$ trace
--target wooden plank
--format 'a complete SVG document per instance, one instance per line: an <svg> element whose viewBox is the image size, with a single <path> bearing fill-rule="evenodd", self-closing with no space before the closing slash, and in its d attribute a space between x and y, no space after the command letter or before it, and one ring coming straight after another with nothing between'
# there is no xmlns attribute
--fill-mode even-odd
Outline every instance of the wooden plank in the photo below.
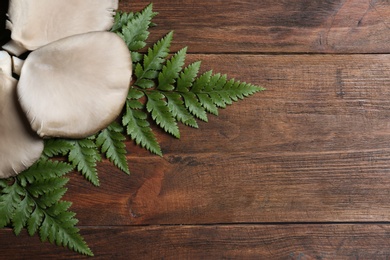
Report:
<svg viewBox="0 0 390 260"><path fill-rule="evenodd" d="M390 226L386 224L374 224L370 225L356 224L340 224L338 225L229 225L207 226L161 226L139 227L115 227L83 228L81 232L95 254L95 259L235 259L289 259L293 260L316 259L388 259L390 255ZM8 236L1 244L2 259L11 259L51 258L60 259L86 259L62 248L56 247L47 243L43 245L36 236L31 238L24 233L19 237L15 237L9 230L0 230L0 236Z"/></svg>
<svg viewBox="0 0 390 260"><path fill-rule="evenodd" d="M101 180L103 184L100 188L93 188L80 178L72 179L68 196L75 202L72 208L77 214L81 225L127 225L150 224L194 224L256 222L303 222L366 221L390 221L390 206L388 200L390 185L388 165L389 157L384 158L370 154L354 154L342 153L315 155L311 156L303 154L271 156L257 154L251 157L244 154L220 155L210 154L169 157L166 162L162 159L130 160L135 170L130 178L113 171L111 167L102 167ZM371 156L378 164L368 161Z"/></svg>
<svg viewBox="0 0 390 260"><path fill-rule="evenodd" d="M191 60L202 59L208 69L220 64L220 70L236 77L249 78L252 82L264 85L269 90L221 111L220 117L211 117L209 123L200 124L200 130L182 127L182 140L158 132L166 157L158 158L128 144L128 161L133 174L129 177L116 171L110 164L104 163L99 167L102 184L101 188L94 188L79 177L73 177L67 199L74 201L74 209L79 215L81 225L187 224L261 222L390 221L390 205L388 199L390 192L389 164L390 160L390 107L390 55L363 55L343 56L321 55L257 56L213 55L191 55Z"/></svg>
<svg viewBox="0 0 390 260"><path fill-rule="evenodd" d="M389 27L390 23L390 3L386 0L377 1L365 0L346 1L342 0L322 1L300 0L293 1L275 0L227 0L223 1L189 0L174 1L168 0L155 0L154 9L161 14L154 19L159 26L152 30L151 38L153 43L169 31L174 30L176 35L173 49L177 50L184 46L190 46L189 52L202 53L244 53L285 52L304 53L308 52L317 53L390 53L390 47L388 43L390 39ZM136 1L125 0L120 2L120 10L128 11L141 10L150 2L146 0Z"/></svg>

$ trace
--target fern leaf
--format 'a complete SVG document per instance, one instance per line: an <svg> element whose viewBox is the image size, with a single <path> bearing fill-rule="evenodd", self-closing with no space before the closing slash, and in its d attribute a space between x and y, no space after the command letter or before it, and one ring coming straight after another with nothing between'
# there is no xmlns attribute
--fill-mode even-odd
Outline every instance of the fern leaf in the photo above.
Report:
<svg viewBox="0 0 390 260"><path fill-rule="evenodd" d="M111 32L117 32L121 30L123 26L124 26L134 17L135 13L131 12L130 13L122 12L118 11L115 15L114 19L114 23L112 29L111 27Z"/></svg>
<svg viewBox="0 0 390 260"><path fill-rule="evenodd" d="M159 90L166 91L171 91L175 88L174 84L178 78L184 64L186 56L187 48L184 48L178 52L170 59L165 63L167 64L163 66L162 70L159 74L158 79L158 85L157 89Z"/></svg>
<svg viewBox="0 0 390 260"><path fill-rule="evenodd" d="M45 142L43 154L49 158L56 156L63 156L67 154L73 147L72 144L65 140L59 139L46 139Z"/></svg>
<svg viewBox="0 0 390 260"><path fill-rule="evenodd" d="M200 66L201 66L201 62L199 61L192 64L191 64L182 71L177 81L177 85L176 90L179 92L188 92L190 87L191 87L199 72Z"/></svg>
<svg viewBox="0 0 390 260"><path fill-rule="evenodd" d="M41 226L43 220L44 214L43 209L42 211L39 207L35 207L35 208L33 212L27 221L27 229L30 236L33 236L38 231L40 226Z"/></svg>
<svg viewBox="0 0 390 260"><path fill-rule="evenodd" d="M208 112L213 114L218 115L218 107L223 108L237 101L253 94L260 91L265 89L251 84L243 83L239 81L232 79L228 81L226 75L216 74L212 75L212 71L208 71L196 79L190 91L196 95L200 103Z"/></svg>
<svg viewBox="0 0 390 260"><path fill-rule="evenodd" d="M169 49L173 36L173 32L170 32L162 39L155 44L153 48L149 48L148 53L144 55L143 62L143 66L139 63L136 65L134 73L137 79L134 85L140 87L144 89L150 88L154 86L153 80L158 76L157 72L161 70L164 62L169 53Z"/></svg>
<svg viewBox="0 0 390 260"><path fill-rule="evenodd" d="M51 179L39 180L35 181L29 186L27 188L28 192L34 197L36 198L44 194L46 194L57 190L61 188L66 185L69 180L68 178L53 178Z"/></svg>
<svg viewBox="0 0 390 260"><path fill-rule="evenodd" d="M75 227L78 221L74 218L75 214L73 212L69 212L68 209L72 203L64 202L58 202L46 211L44 215L42 223L39 229L39 233L42 241L49 241L50 243L54 243L59 246L61 245L69 248L79 253L86 255L93 256L92 252L89 248L84 240L79 233L79 229Z"/></svg>
<svg viewBox="0 0 390 260"><path fill-rule="evenodd" d="M97 168L97 162L101 160L99 152L96 145L92 140L88 139L83 139L81 140L76 140L72 141L73 147L71 151L69 152L68 159L73 166L89 181L95 186L99 186L99 180L97 171L96 166Z"/></svg>
<svg viewBox="0 0 390 260"><path fill-rule="evenodd" d="M116 166L124 172L130 174L129 168L127 163L126 154L127 154L126 147L124 142L126 139L122 132L123 130L121 126L115 122L114 122L99 134L96 140L96 145L101 148L102 153L105 153L106 157Z"/></svg>
<svg viewBox="0 0 390 260"><path fill-rule="evenodd" d="M189 112L198 118L206 122L208 121L207 115L205 110L199 102L195 94L191 92L187 92L189 93L183 93L181 94L184 99L184 103Z"/></svg>
<svg viewBox="0 0 390 260"><path fill-rule="evenodd" d="M218 115L218 109L213 100L210 96L204 93L201 93L197 95L197 96L199 100L202 105L206 110L208 112L215 115Z"/></svg>
<svg viewBox="0 0 390 260"><path fill-rule="evenodd" d="M203 74L200 77L196 78L196 79L192 87L191 88L191 92L195 93L199 93L204 89L205 85L206 87L209 83L213 72L211 70Z"/></svg>
<svg viewBox="0 0 390 260"><path fill-rule="evenodd" d="M16 182L9 186L6 187L1 190L0 203L0 228L2 228L8 225L11 221L14 216L15 212L16 209L21 202L21 196L25 196L25 193Z"/></svg>
<svg viewBox="0 0 390 260"><path fill-rule="evenodd" d="M25 187L28 183L32 183L37 180L40 181L51 179L63 176L73 170L73 166L67 163L58 161L44 160L40 160L37 162L28 169L18 175L17 178L22 187Z"/></svg>
<svg viewBox="0 0 390 260"><path fill-rule="evenodd" d="M124 40L128 47L131 52L132 59L133 63L139 62L142 58L141 54L136 51L140 50L146 46L146 41L149 35L149 28L154 25L151 21L153 17L157 15L157 13L152 11L153 4L150 4L140 12L134 13L117 13L115 17L115 22L113 27L111 31L115 32Z"/></svg>
<svg viewBox="0 0 390 260"><path fill-rule="evenodd" d="M195 119L188 111L185 107L180 95L177 93L171 92L173 93L165 93L165 95L167 99L167 104L170 111L175 118L180 122L188 126L190 126L194 128L198 128L198 125Z"/></svg>
<svg viewBox="0 0 390 260"><path fill-rule="evenodd" d="M126 110L122 120L122 123L126 128L127 133L130 137L133 140L139 145L145 148L151 152L156 154L162 156L162 152L160 147L147 119L147 114L139 109L144 107L139 101L133 100L128 100L126 103Z"/></svg>
<svg viewBox="0 0 390 260"><path fill-rule="evenodd" d="M151 113L153 120L168 133L172 134L175 138L180 138L179 128L176 123L175 119L170 112L170 111L165 100L162 100L165 98L164 95L156 91L147 94L148 100L146 106L148 112Z"/></svg>
<svg viewBox="0 0 390 260"><path fill-rule="evenodd" d="M30 217L34 207L34 202L29 196L25 196L23 200L21 200L14 213L14 215L12 219L14 233L18 236L25 225L26 227L27 221Z"/></svg>
<svg viewBox="0 0 390 260"><path fill-rule="evenodd" d="M44 193L36 199L38 205L44 209L48 208L52 206L63 197L67 190L66 188L61 187L45 193ZM62 183L66 183L65 181Z"/></svg>
<svg viewBox="0 0 390 260"><path fill-rule="evenodd" d="M151 19L158 14L152 11L153 4L149 4L145 9L140 12L138 12L133 15L129 17L129 15L125 15L124 19L128 19L125 25L123 22L121 29L116 30L119 31L128 47L130 51L137 51L141 49L146 46L146 41L149 35L149 31L148 30L151 25Z"/></svg>

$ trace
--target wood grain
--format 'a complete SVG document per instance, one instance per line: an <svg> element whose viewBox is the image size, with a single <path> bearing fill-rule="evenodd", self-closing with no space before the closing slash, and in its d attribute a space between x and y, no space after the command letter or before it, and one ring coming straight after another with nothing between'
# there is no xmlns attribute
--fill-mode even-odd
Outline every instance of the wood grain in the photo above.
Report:
<svg viewBox="0 0 390 260"><path fill-rule="evenodd" d="M152 41L156 40L171 30L175 31L175 39L174 49L177 50L184 46L190 46L189 51L197 53L263 53L267 52L278 53L282 52L289 53L388 53L390 49L390 36L389 32L390 22L390 6L387 0L372 1L368 0L332 0L324 1L302 0L287 1L283 0L230 0L226 1L162 0L153 1L156 12L163 14L156 17L155 22L159 25L152 32ZM141 1L122 1L120 6L121 10L140 10L150 2L143 0Z"/></svg>
<svg viewBox="0 0 390 260"><path fill-rule="evenodd" d="M390 55L363 55L343 56L323 55L255 56L217 55L193 55L190 60L202 59L205 67L210 68L220 64L220 71L267 86L268 90L221 111L219 117L210 117L209 122L200 124L200 130L181 126L182 137L179 141L165 134L159 134L165 156L160 158L141 151L129 142L127 148L129 152L128 160L132 173L131 178L113 169L108 162L100 165L101 188L93 188L80 178L70 184L69 199L78 197L78 203L73 206L79 214L82 225L194 224L260 222L305 222L390 221L390 210L388 199L390 192L389 165L390 155L389 143L390 137L389 112L390 88ZM262 68L254 69L260 63ZM237 76L237 68L242 68Z"/></svg>
<svg viewBox="0 0 390 260"><path fill-rule="evenodd" d="M193 226L168 226L83 228L82 233L91 246L96 259L250 259L279 259L298 260L321 259L388 259L390 255L390 225L382 225L339 224L341 225L229 225ZM41 242L35 237L31 238L24 234L18 239L12 236L11 231L2 230L0 234L9 235L11 239L1 247L2 257L6 259L24 259L38 256L42 258L69 259L88 259L88 258L72 254L65 249L49 245L42 246ZM108 243L107 239L108 232L110 236Z"/></svg>
<svg viewBox="0 0 390 260"><path fill-rule="evenodd" d="M199 122L199 130L180 125L182 138L178 140L154 128L165 157L153 156L130 141L127 142L128 161L132 174L128 177L105 160L99 164L100 187L94 187L76 173L70 174L69 190L64 199L72 201L82 233L98 258L133 259L389 259L390 187L390 37L389 31L390 4L388 0L329 0L325 1L293 0L260 1L254 0L199 1L187 0L174 1L156 0L153 7L159 14L154 21L159 25L151 30L150 44L172 30L176 30L172 51L189 46L188 63L202 60L202 73L210 69L240 80L263 86L268 90L220 111L219 117L209 115L209 123ZM16 238L8 228L0 231L1 259L44 258L84 258L68 251L29 237L25 233ZM140 10L150 2L122 0L119 6L121 11Z"/></svg>

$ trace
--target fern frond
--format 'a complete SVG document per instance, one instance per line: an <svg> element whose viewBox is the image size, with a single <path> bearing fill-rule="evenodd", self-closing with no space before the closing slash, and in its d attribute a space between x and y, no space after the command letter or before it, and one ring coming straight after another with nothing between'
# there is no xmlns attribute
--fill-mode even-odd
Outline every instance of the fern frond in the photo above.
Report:
<svg viewBox="0 0 390 260"><path fill-rule="evenodd" d="M175 119L169 109L165 100L164 101L165 96L161 93L156 91L147 94L148 99L146 105L147 110L151 115L158 125L162 128L168 133L172 134L175 138L180 138L179 129L176 123Z"/></svg>
<svg viewBox="0 0 390 260"><path fill-rule="evenodd" d="M21 202L21 196L25 196L25 193L15 181L12 185L8 186L8 184L4 189L3 187L1 191L0 202L0 228L2 228L8 225L11 221L14 216L16 209Z"/></svg>
<svg viewBox="0 0 390 260"><path fill-rule="evenodd" d="M228 80L226 75L216 74L212 75L211 70L201 76L194 82L194 86L189 90L193 93L196 94L200 102L205 109L209 112L217 115L218 111L217 112L218 107L223 108L237 101L253 94L260 91L265 89L251 84L243 82L233 80L235 79Z"/></svg>
<svg viewBox="0 0 390 260"><path fill-rule="evenodd" d="M177 81L177 84L176 91L181 92L188 92L190 87L191 87L198 74L200 69L201 63L200 61L192 63L188 66L181 72L179 77Z"/></svg>
<svg viewBox="0 0 390 260"><path fill-rule="evenodd" d="M96 139L96 144L111 162L125 173L130 174L129 168L127 162L126 156L127 152L126 150L126 146L124 142L126 139L122 133L123 129L118 123L114 122L104 130L100 132Z"/></svg>
<svg viewBox="0 0 390 260"><path fill-rule="evenodd" d="M93 256L92 251L88 247L86 243L79 233L79 229L74 226L78 223L78 220L74 218L75 213L68 211L68 210L71 205L72 204L68 202L61 201L48 208L44 213L43 220L40 226L39 231L40 237L43 242L48 240L51 243L60 246L68 247L76 252L86 255Z"/></svg>
<svg viewBox="0 0 390 260"><path fill-rule="evenodd" d="M12 219L13 228L15 235L19 235L22 230L26 225L28 220L30 217L34 207L34 201L29 196L25 196L21 201L15 210L14 215Z"/></svg>
<svg viewBox="0 0 390 260"><path fill-rule="evenodd" d="M31 236L35 235L38 231L42 223L44 216L44 212L41 208L37 207L36 206L29 218L28 217L27 224L27 229L30 236Z"/></svg>
<svg viewBox="0 0 390 260"><path fill-rule="evenodd" d="M51 178L53 179L39 180L35 181L26 188L29 193L30 194L34 197L36 198L44 194L47 194L56 191L64 186L68 183L69 179L67 178Z"/></svg>
<svg viewBox="0 0 390 260"><path fill-rule="evenodd" d="M185 125L190 126L194 128L198 128L198 125L195 119L188 111L185 107L182 99L180 94L172 92L173 93L165 93L165 95L167 99L167 105L171 113L177 120Z"/></svg>
<svg viewBox="0 0 390 260"><path fill-rule="evenodd" d="M144 89L152 88L155 84L154 80L158 77L158 73L162 68L166 58L169 53L169 49L173 36L173 32L170 32L162 39L155 44L154 44L153 48L149 48L148 52L143 58L143 66L139 62L135 67L134 73L137 79L134 85Z"/></svg>
<svg viewBox="0 0 390 260"><path fill-rule="evenodd" d="M151 152L156 154L162 156L162 152L160 147L147 119L147 114L141 110L144 106L139 101L135 100L128 100L126 103L126 110L123 116L122 123L126 128L127 133L133 141L145 148Z"/></svg>
<svg viewBox="0 0 390 260"><path fill-rule="evenodd" d="M182 68L184 65L185 60L186 56L187 48L183 48L183 49L176 53L171 59L167 60L166 65L164 65L161 72L159 73L158 78L158 84L157 88L158 90L167 91L171 91L175 88L174 85L179 76L179 74L182 70Z"/></svg>
<svg viewBox="0 0 390 260"><path fill-rule="evenodd" d="M80 140L76 140L70 141L73 145L73 149L69 152L68 159L71 164L89 181L95 186L99 186L99 181L97 169L97 162L101 161L101 157L97 148L95 142L89 139L82 139Z"/></svg>
<svg viewBox="0 0 390 260"><path fill-rule="evenodd" d="M43 153L46 157L51 158L55 156L64 156L73 148L72 144L67 141L68 140L56 139L46 139L44 145L44 149Z"/></svg>
<svg viewBox="0 0 390 260"><path fill-rule="evenodd" d="M146 41L149 36L149 28L154 25L151 21L153 17L157 15L157 13L152 11L154 5L150 4L140 12L127 14L125 13L118 13L115 17L115 23L111 31L116 32L124 40L128 47L131 52L133 63L140 61L141 55L137 51L145 47L146 45Z"/></svg>
<svg viewBox="0 0 390 260"><path fill-rule="evenodd" d="M46 159L42 159L37 163L34 166L14 177L12 182L1 181L0 200L0 227L12 224L14 232L17 236L25 226L31 236L38 232L42 241L48 240L53 243L67 247L77 252L87 255L93 255L75 226L78 221L74 218L75 213L69 211L70 203L61 201L60 200L66 191L65 185L69 179L62 176L73 169L69 164L51 161ZM49 172L55 172L47 175L42 174L42 169L47 169L50 165L53 166Z"/></svg>
<svg viewBox="0 0 390 260"><path fill-rule="evenodd" d="M135 13L133 12L125 13L127 12L123 12L117 11L114 17L114 23L112 29L111 27L111 32L117 32L121 30L123 26L124 26L134 17Z"/></svg>
<svg viewBox="0 0 390 260"><path fill-rule="evenodd" d="M205 110L199 102L197 97L194 93L190 92L186 93L181 93L182 97L184 98L184 102L185 106L191 114L200 119L206 122L208 122L208 119L207 114Z"/></svg>
<svg viewBox="0 0 390 260"><path fill-rule="evenodd" d="M74 168L73 166L67 163L58 161L44 160L40 160L37 162L28 169L17 176L17 178L22 187L26 187L27 183L32 183L35 181L41 181L58 178L63 176L73 170Z"/></svg>
<svg viewBox="0 0 390 260"><path fill-rule="evenodd" d="M52 206L63 197L64 194L66 193L67 189L63 187L58 187L58 188L48 192L44 193L36 199L36 203L41 207L44 209L48 208ZM67 183L67 181L62 182L65 183Z"/></svg>

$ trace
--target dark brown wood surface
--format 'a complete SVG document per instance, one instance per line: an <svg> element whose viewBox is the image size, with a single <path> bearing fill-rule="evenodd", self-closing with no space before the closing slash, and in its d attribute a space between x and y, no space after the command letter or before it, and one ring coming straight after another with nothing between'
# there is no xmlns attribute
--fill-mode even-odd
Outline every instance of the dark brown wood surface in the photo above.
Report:
<svg viewBox="0 0 390 260"><path fill-rule="evenodd" d="M73 201L72 210L76 212L81 232L98 259L132 259L390 259L390 2L386 0L324 0L267 0L183 1L154 0L154 8L159 14L154 21L159 25L151 30L151 44L171 30L175 31L173 51L189 45L188 62L202 60L203 71L212 69L238 79L266 87L266 91L220 111L219 117L210 116L208 123L199 122L199 130L181 126L181 139L177 140L157 130L165 157L152 156L129 141L127 145L131 176L124 175L104 160L99 166L101 188L94 187L77 174L72 174L66 199ZM38 237L29 237L25 232L16 238L9 229L0 230L0 258L9 259L44 258L84 258L65 249L39 241ZM120 8L124 11L140 10L150 2L121 0Z"/></svg>

